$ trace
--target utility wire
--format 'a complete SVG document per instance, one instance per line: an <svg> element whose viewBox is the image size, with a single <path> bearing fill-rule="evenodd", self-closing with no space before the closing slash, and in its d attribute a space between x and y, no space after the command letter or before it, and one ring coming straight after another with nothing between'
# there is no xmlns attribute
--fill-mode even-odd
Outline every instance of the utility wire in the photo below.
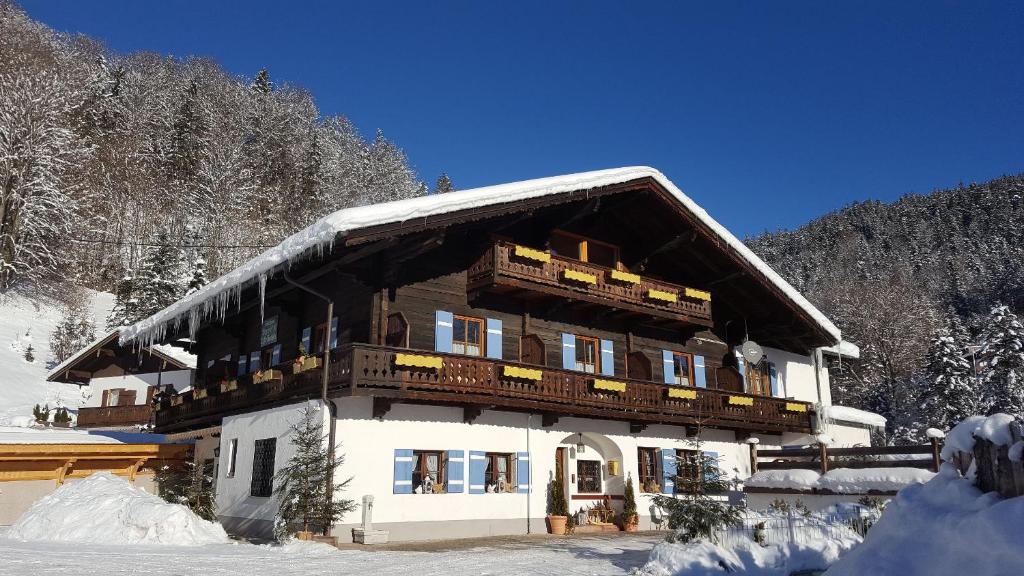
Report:
<svg viewBox="0 0 1024 576"><path fill-rule="evenodd" d="M276 245L248 244L224 245L190 244L177 244L117 241L111 240L89 239L70 238L71 241L82 243L91 243L112 245L127 246L162 247L187 248L206 248L229 249L254 248L269 248Z"/></svg>

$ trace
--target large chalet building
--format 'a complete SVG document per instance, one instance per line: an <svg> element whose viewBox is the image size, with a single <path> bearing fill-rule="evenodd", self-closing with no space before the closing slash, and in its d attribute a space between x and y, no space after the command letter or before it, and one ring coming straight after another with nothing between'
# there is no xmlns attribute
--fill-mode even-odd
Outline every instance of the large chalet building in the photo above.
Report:
<svg viewBox="0 0 1024 576"><path fill-rule="evenodd" d="M659 524L649 495L672 492L679 459L693 455L695 436L728 476L743 479L749 474L749 439L756 436L762 447L810 443L814 434L826 432L840 445L868 442L864 429L830 423L821 414L832 404L822 350L842 350L839 330L767 265L654 168L623 168L522 182L340 210L158 314L122 331L121 342L145 346L190 335L198 360L194 388L161 402L155 416L157 432L203 438L217 455L217 512L229 532L269 536L278 502L272 496L274 474L292 454L288 431L308 402L320 406L332 446L345 459L337 480L350 479L344 497L374 496L373 527L389 531L391 540L544 532L548 482L562 476L572 511L621 502L627 477L637 486L642 529ZM347 541L360 519L357 511L332 528L333 535ZM738 351L746 341L758 342L764 354L753 363Z"/></svg>

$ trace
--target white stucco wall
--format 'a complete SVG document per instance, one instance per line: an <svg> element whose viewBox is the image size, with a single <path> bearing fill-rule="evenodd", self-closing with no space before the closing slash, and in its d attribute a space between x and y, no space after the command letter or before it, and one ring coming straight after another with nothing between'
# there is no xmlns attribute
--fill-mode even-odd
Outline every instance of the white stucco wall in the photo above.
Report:
<svg viewBox="0 0 1024 576"><path fill-rule="evenodd" d="M817 370L821 386L821 399L818 393L818 381L815 376L815 367L811 356L792 353L772 348L765 347L764 351L769 361L774 363L777 371L781 394L785 397L797 400L815 403L822 402L828 404L831 400L828 390L829 383L826 369L822 368Z"/></svg>
<svg viewBox="0 0 1024 576"><path fill-rule="evenodd" d="M135 405L145 404L147 399L147 390L149 386L162 385L172 384L179 391L191 386L193 370L175 370L160 373L128 374L119 376L93 377L87 387L89 395L82 407L101 407L104 390L120 388L137 391Z"/></svg>

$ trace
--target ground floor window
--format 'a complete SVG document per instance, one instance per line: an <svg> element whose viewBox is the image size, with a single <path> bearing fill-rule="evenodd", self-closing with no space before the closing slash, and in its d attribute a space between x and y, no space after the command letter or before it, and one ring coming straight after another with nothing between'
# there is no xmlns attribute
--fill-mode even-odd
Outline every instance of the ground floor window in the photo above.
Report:
<svg viewBox="0 0 1024 576"><path fill-rule="evenodd" d="M271 497L273 490L273 483L276 449L276 438L268 438L255 441L253 464L250 495L256 497Z"/></svg>
<svg viewBox="0 0 1024 576"><path fill-rule="evenodd" d="M439 493L443 491L446 480L446 461L444 451L413 451L413 461L412 482L413 492L418 494L427 493Z"/></svg>
<svg viewBox="0 0 1024 576"><path fill-rule="evenodd" d="M677 478L685 482L693 482L699 479L703 471L703 462L701 451L696 450L676 449L677 467ZM675 484L678 488L680 484L678 480Z"/></svg>
<svg viewBox="0 0 1024 576"><path fill-rule="evenodd" d="M485 471L486 491L489 493L512 492L515 488L512 475L512 454L508 453L486 453L486 467Z"/></svg>
<svg viewBox="0 0 1024 576"><path fill-rule="evenodd" d="M594 460L577 460L577 491L580 493L601 493L601 462Z"/></svg>
<svg viewBox="0 0 1024 576"><path fill-rule="evenodd" d="M638 450L638 471L640 491L647 493L655 493L660 492L661 478L659 463L660 457L660 449L640 447Z"/></svg>

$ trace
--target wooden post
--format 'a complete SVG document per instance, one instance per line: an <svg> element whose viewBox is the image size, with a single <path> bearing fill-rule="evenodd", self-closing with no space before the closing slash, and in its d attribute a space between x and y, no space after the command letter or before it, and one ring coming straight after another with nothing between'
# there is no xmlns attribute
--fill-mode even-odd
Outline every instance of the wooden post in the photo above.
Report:
<svg viewBox="0 0 1024 576"><path fill-rule="evenodd" d="M930 438L932 449L932 454L933 464L932 471L938 473L941 463L941 448L938 438Z"/></svg>
<svg viewBox="0 0 1024 576"><path fill-rule="evenodd" d="M758 472L758 461L757 448L758 444L754 443L749 443L750 451L750 462L751 474Z"/></svg>
<svg viewBox="0 0 1024 576"><path fill-rule="evenodd" d="M827 446L823 443L819 442L819 450L821 462L821 473L824 474L828 472L829 468L828 461L828 457Z"/></svg>

